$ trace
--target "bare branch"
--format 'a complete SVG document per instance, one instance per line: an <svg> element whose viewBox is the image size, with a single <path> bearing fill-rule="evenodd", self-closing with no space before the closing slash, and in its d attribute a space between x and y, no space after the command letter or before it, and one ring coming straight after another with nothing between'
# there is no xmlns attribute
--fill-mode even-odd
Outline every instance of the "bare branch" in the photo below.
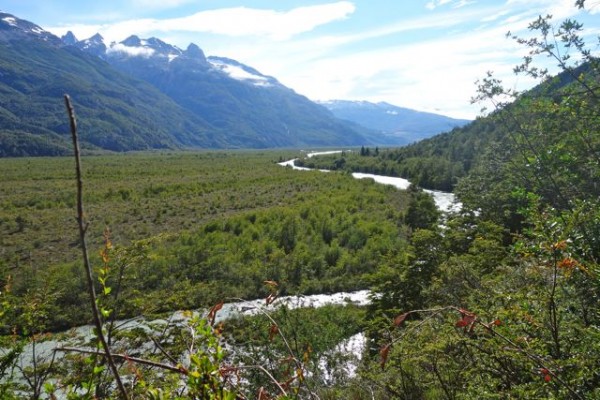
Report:
<svg viewBox="0 0 600 400"><path fill-rule="evenodd" d="M92 312L94 322L98 339L101 343L103 350L112 373L115 378L119 390L123 399L129 399L126 390L122 382L117 368L112 358L109 346L104 336L102 329L102 322L97 303L91 264L90 264L85 235L87 228L87 224L84 220L83 197L83 186L80 151L78 138L77 127L74 109L69 96L65 94L64 98L69 118L72 138L73 142L76 165L77 195L77 217L84 267L86 274L88 290Z"/></svg>

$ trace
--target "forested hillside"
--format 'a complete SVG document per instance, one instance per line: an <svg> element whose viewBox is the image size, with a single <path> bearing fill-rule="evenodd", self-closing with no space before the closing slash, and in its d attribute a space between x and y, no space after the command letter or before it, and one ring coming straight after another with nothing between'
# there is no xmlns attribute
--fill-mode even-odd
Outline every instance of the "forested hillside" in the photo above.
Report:
<svg viewBox="0 0 600 400"><path fill-rule="evenodd" d="M197 116L178 107L176 103L150 85L124 75L110 68L103 62L74 48L61 47L59 39L49 34L54 41L32 37L8 25L3 21L0 25L0 92L2 96L0 107L0 156L47 155L62 155L71 153L68 132L68 122L64 118L64 106L60 100L67 91L75 99L81 119L80 124L82 139L87 149L105 149L117 151L169 148L183 146L220 147L219 143L212 134L210 125Z"/></svg>
<svg viewBox="0 0 600 400"><path fill-rule="evenodd" d="M582 123L594 125L593 103L600 80L596 58L586 59L581 65L570 66L555 77L546 76L538 86L524 93L507 92L503 94L514 96L515 102L504 106L500 104L490 115L480 118L465 126L400 148L384 149L363 146L361 152L346 152L342 154L321 156L305 160L299 160L298 165L325 169L357 171L403 177L424 188L452 192L460 179L469 175L471 171L497 164L514 163L519 165L529 162L527 152L542 153L553 149L543 149L543 145L556 144L572 134L580 139L576 142L569 141L569 147L563 147L562 152L573 150L578 152L586 149L584 158L594 157L597 138L593 134L593 127L580 127ZM498 88L491 76L481 81L479 96L481 101L486 100L486 96ZM560 101L571 101L568 107L575 107L578 114L565 116L559 112ZM574 99L583 95L590 96L577 105L573 104ZM553 125L531 127L542 121L553 121ZM543 141L537 142L540 135L548 136ZM546 110L539 107L541 102L545 103ZM582 166L569 164L568 169ZM574 133L569 127L569 122L573 125ZM554 167L548 166L550 172Z"/></svg>

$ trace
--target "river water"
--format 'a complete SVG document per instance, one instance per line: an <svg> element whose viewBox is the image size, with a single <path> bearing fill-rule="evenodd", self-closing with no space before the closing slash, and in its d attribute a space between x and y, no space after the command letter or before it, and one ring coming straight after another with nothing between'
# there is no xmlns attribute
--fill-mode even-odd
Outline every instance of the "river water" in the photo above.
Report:
<svg viewBox="0 0 600 400"><path fill-rule="evenodd" d="M446 192L431 190L423 190L432 196L438 209L444 212L456 212L460 210L462 206L460 202L456 202L454 194ZM412 184L407 179L395 177L355 172L351 175L357 179L371 179L378 183L393 186L401 190L406 190ZM292 159L278 164L285 167L290 167L295 170L304 171L310 171L310 168L300 167L294 164L297 159ZM341 153L341 150L337 150L333 151L328 151L307 153L307 157L310 158L314 156ZM321 170L321 172L331 172L328 170Z"/></svg>
<svg viewBox="0 0 600 400"><path fill-rule="evenodd" d="M329 305L350 305L364 306L370 304L370 291L366 290L352 292L341 292L333 294L322 294L302 296L283 296L278 298L267 307L265 299L243 300L225 303L216 315L215 323L236 317L256 315L267 312L284 305L290 309L313 307L317 308ZM49 335L43 340L27 344L23 350L18 361L18 368L31 367L34 363L34 357L38 364L52 359L55 349L63 347L75 347L89 349L94 337L94 327L90 325L84 325L56 335ZM189 311L176 311L165 319L147 320L143 318L137 318L116 321L114 325L121 331L128 331L141 329L147 332L154 332L158 334L168 326L176 326L184 330L190 317ZM356 338L361 337L360 343L364 343L364 335L360 334L346 340L338 346L337 351L347 351L350 345L356 350ZM7 354L8 349L0 349L0 357ZM63 353L57 352L55 356L57 360L63 357ZM145 343L142 347L152 348L152 343ZM199 310L201 315L206 316L208 310ZM343 367L352 369L352 365Z"/></svg>

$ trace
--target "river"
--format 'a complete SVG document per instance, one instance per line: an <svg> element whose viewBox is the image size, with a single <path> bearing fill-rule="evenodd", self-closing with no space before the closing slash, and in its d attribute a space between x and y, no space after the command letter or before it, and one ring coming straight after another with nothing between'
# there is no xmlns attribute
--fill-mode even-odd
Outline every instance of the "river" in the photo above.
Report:
<svg viewBox="0 0 600 400"><path fill-rule="evenodd" d="M364 333L359 333L347 339L338 345L333 351L351 356L344 364L338 367L337 373L345 374L350 377L355 375L357 366L366 344L366 338ZM444 213L458 212L462 208L462 204L456 201L454 194L446 192L424 189L424 191L432 196L437 208ZM364 173L355 172L351 175L356 179L371 179L378 183L393 186L400 190L405 190L409 188L411 182L403 178ZM294 162L298 159L292 159L278 164L284 167L289 167L299 171L311 171L314 169L296 166ZM342 153L341 149L332 151L314 152L307 153L307 159L315 156ZM325 368L324 361L320 364L327 382L332 382L336 379L333 374ZM326 172L331 172L330 170L320 169L317 171Z"/></svg>
<svg viewBox="0 0 600 400"><path fill-rule="evenodd" d="M432 196L438 209L444 212L455 212L460 211L462 204L456 201L454 194L446 192L424 189L424 191ZM393 186L401 190L406 190L412 184L408 180L403 178L355 172L351 175L357 179L371 179L378 183ZM297 159L292 159L278 164L285 167L290 167L295 170L304 171L310 171L313 169L297 166L294 164ZM341 153L341 150L336 150L332 151L314 152L307 153L307 157L310 158L314 156ZM331 172L328 170L320 169L321 172Z"/></svg>
<svg viewBox="0 0 600 400"><path fill-rule="evenodd" d="M228 319L243 316L251 316L267 312L283 305L290 309L312 307L318 308L328 305L352 305L364 306L370 303L370 291L366 290L352 292L341 292L333 294L323 294L300 296L281 296L267 306L264 299L234 301L229 303L225 303L216 314L215 322L217 323ZM55 349L63 347L75 347L87 349L91 349L89 344L94 340L94 327L90 325L84 325L59 334L45 335L44 339L35 342L31 342L25 346L18 360L18 367L23 368L34 366L34 356L37 364L51 360ZM176 311L164 319L147 320L142 317L116 321L114 324L121 332L125 331L142 330L156 333L157 338L169 326L175 326L185 330L190 316L187 311ZM338 346L340 350L345 349L349 346L356 347L356 338L354 337L345 341ZM6 355L8 350L0 348L0 357ZM56 352L56 361L63 357L63 353ZM150 348L153 343L144 343L141 348ZM201 315L207 316L208 310L200 310ZM355 337L365 337L360 334Z"/></svg>
<svg viewBox="0 0 600 400"><path fill-rule="evenodd" d="M34 357L39 361L51 359L55 348L75 346L86 347L93 338L93 326L85 325L71 330L67 333L48 337L47 340L26 344L18 362L21 368L32 366ZM364 290L356 292L325 294L306 296L288 296L277 299L270 307L276 307L284 304L290 308L307 307L318 307L330 304L337 305L349 304L364 305L369 304L369 291ZM366 342L364 333L359 333L342 342L331 351L345 353L352 356L344 365L338 366L337 373L342 373L348 377L354 375L356 366ZM173 324L184 327L188 317L185 312L176 311L168 319L146 320L142 318L118 321L116 325L122 330L141 329L159 331L169 324ZM216 320L220 321L237 316L255 315L266 310L264 298L250 301L238 301L224 304L223 308L218 312ZM453 194L439 191L424 190L432 196L438 208L444 212L451 212L460 210L461 204L456 202ZM378 183L391 185L401 190L406 190L411 184L408 180L401 178L354 172L352 176L357 179L372 179ZM294 165L295 159L279 163L279 165L301 171L311 171L311 169ZM327 370L324 359L319 363L324 371L326 380L332 382L334 378L331 371ZM329 154L341 153L341 150L308 153L306 157ZM0 356L5 355L6 349L0 349ZM331 172L328 170L318 170L322 172ZM56 357L61 357L61 353L57 353Z"/></svg>

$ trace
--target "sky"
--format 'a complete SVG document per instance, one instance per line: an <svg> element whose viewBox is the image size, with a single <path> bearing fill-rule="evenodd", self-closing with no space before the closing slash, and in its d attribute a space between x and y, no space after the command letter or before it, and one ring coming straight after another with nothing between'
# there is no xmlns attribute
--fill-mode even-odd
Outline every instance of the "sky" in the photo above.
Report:
<svg viewBox="0 0 600 400"><path fill-rule="evenodd" d="M476 93L476 81L491 71L509 87L523 91L535 83L524 76L515 76L512 70L526 53L526 49L505 36L508 31L527 37L529 23L541 15L551 14L556 23L570 17L582 21L596 52L600 30L600 0L586 0L586 12L574 7L574 0L250 0L0 0L0 10L33 22L60 36L70 30L81 40L98 32L109 42L118 42L134 34L142 38L155 37L184 49L191 43L197 44L208 55L232 58L275 78L285 85L313 100L339 99L384 102L417 110L433 112L457 118L473 119L480 114L481 105L469 101ZM541 59L551 67L550 59Z"/></svg>

